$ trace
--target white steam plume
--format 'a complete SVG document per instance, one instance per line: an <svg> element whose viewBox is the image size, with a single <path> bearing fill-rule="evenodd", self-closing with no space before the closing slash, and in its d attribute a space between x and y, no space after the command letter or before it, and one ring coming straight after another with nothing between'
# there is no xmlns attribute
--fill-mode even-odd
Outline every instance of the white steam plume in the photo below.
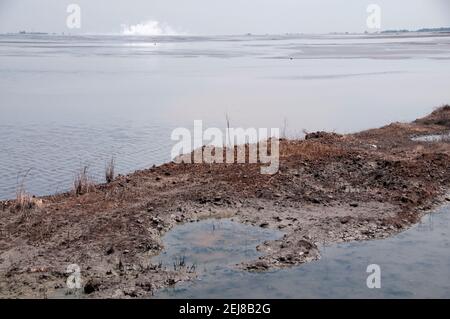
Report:
<svg viewBox="0 0 450 319"><path fill-rule="evenodd" d="M167 24L162 24L159 22L154 20L150 20L134 25L121 24L122 30L121 34L126 35L151 36L170 35L181 35L177 32Z"/></svg>

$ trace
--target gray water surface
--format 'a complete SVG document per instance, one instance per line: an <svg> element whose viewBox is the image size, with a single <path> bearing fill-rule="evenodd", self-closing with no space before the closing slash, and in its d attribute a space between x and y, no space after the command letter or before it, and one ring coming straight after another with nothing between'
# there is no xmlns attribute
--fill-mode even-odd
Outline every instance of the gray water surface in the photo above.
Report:
<svg viewBox="0 0 450 319"><path fill-rule="evenodd" d="M171 148L176 143L169 138L175 127L192 128L194 120L203 120L205 127L226 128L226 112L232 127L281 127L290 137L302 136L302 129L348 132L380 126L395 121L410 121L431 112L433 107L450 102L450 36L446 34L410 34L406 35L313 35L177 37L86 36L30 35L0 35L0 199L14 198L18 175L30 170L25 181L27 191L38 196L70 189L75 175L84 166L89 166L89 171L95 181L102 183L105 163L115 156L118 173L126 173L169 161Z"/></svg>
<svg viewBox="0 0 450 319"><path fill-rule="evenodd" d="M320 260L289 269L277 270L260 273L253 273L239 270L234 266L241 261L256 259L259 255L255 248L258 243L280 237L280 232L235 223L229 220L208 220L176 227L163 237L166 250L153 260L171 268L174 261L183 256L188 265L195 264L199 275L199 280L178 284L173 288L163 289L156 294L155 298L450 298L450 206L439 209L436 213L425 216L421 223L406 231L388 239L372 241L347 243L322 247ZM381 268L381 289L367 289L366 280L369 275L366 271L370 264L378 264Z"/></svg>

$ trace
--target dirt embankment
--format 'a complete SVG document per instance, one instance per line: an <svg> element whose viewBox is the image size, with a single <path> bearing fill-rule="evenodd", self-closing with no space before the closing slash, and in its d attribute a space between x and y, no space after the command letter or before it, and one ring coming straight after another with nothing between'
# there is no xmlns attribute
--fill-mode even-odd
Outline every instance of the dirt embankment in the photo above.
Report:
<svg viewBox="0 0 450 319"><path fill-rule="evenodd" d="M450 184L450 144L448 139L431 143L410 140L412 136L447 133L450 129L450 107L446 106L412 123L395 123L381 128L348 135L342 135L320 132L308 135L306 140L282 140L280 146L280 171L274 175L261 175L258 164L178 164L170 163L117 178L108 185L99 185L89 192L78 196L70 193L41 198L31 208L19 209L14 201L0 202L0 297L64 297L67 276L66 269L69 264L77 264L81 267L83 284L82 297L148 297L156 290L196 276L186 268L166 269L148 261L162 249L161 236L176 224L196 221L203 218L228 216L238 221L264 227L280 229L286 234L282 239L262 244L257 248L265 254L259 260L239 266L246 269L257 271L275 267L288 267L319 258L318 245L325 243L383 238L408 228L436 204L450 199L447 194Z"/></svg>

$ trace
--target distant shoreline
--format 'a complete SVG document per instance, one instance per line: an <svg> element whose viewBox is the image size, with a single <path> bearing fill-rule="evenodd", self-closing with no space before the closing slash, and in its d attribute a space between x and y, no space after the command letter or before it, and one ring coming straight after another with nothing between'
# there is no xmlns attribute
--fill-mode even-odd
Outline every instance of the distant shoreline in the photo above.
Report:
<svg viewBox="0 0 450 319"><path fill-rule="evenodd" d="M39 35L62 36L112 36L135 37L149 37L153 38L164 37L204 37L239 36L252 36L256 37L273 36L316 36L339 35L379 35L412 34L426 34L424 33L443 34L450 33L450 27L440 27L438 28L422 28L417 30L399 29L395 29L381 30L373 32L362 31L360 32L339 32L317 33L301 33L303 32L293 33L289 32L276 34L255 34L251 33L235 34L218 34L216 35L200 34L164 35L126 35L119 33L76 33L72 34L70 33L34 31L24 31L0 33L0 35Z"/></svg>

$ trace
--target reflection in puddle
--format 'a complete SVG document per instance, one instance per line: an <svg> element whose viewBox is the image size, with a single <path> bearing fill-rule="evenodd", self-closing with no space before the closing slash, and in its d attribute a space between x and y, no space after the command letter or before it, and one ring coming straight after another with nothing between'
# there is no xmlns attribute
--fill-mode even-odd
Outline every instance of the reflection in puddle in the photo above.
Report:
<svg viewBox="0 0 450 319"><path fill-rule="evenodd" d="M422 142L433 142L450 141L450 132L449 134L433 135L429 135L417 136L412 138L413 141Z"/></svg>
<svg viewBox="0 0 450 319"><path fill-rule="evenodd" d="M194 265L199 274L199 278L207 277L214 273L225 271L231 271L234 265L246 260L257 258L260 254L256 251L255 247L259 244L266 240L274 240L282 236L281 232L255 227L234 222L229 219L217 220L212 219L201 221L197 223L191 223L176 227L164 236L164 244L166 248L163 253L151 260L156 264L160 263L166 267L173 267L174 262L183 258L185 263L189 266Z"/></svg>
<svg viewBox="0 0 450 319"><path fill-rule="evenodd" d="M168 288L157 293L156 298L429 298L450 298L450 207L446 207L433 214L425 216L421 223L409 230L389 239L373 241L348 243L329 246L321 250L322 260L289 269L277 270L261 273L252 273L238 270L232 266L242 261L257 258L256 245L262 241L278 238L282 234L270 230L234 223L229 220L209 220L176 227L164 237L166 251L154 259L171 266L175 257L181 255L186 256L186 262L198 264L199 280L179 284L174 288ZM369 264L378 264L381 268L381 289L368 289L366 285L367 276L366 269Z"/></svg>

